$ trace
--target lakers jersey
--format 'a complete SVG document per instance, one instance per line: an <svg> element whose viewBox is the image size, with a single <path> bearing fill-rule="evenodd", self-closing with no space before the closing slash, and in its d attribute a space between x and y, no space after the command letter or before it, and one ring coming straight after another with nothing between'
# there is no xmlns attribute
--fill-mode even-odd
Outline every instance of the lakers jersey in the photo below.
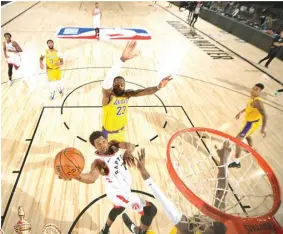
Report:
<svg viewBox="0 0 283 234"><path fill-rule="evenodd" d="M95 154L97 158L98 158L104 161L107 165L109 169L109 173L108 176L103 176L103 181L106 187L106 191L110 189L113 190L130 190L130 187L132 182L132 178L130 173L128 169L124 163L123 162L123 150L119 149L117 152L112 155L101 155Z"/></svg>
<svg viewBox="0 0 283 234"><path fill-rule="evenodd" d="M260 97L254 97L256 98L251 98L248 100L248 104L245 111L245 120L249 122L255 121L260 119L262 118L260 113L257 108L255 108L252 106L253 102L257 100L262 101L262 98Z"/></svg>
<svg viewBox="0 0 283 234"><path fill-rule="evenodd" d="M52 69L58 69L60 66L60 57L58 51L54 49L52 50L48 49L45 51L45 55L44 55L46 60L46 64L47 68Z"/></svg>
<svg viewBox="0 0 283 234"><path fill-rule="evenodd" d="M103 127L108 131L114 131L119 130L125 126L127 122L128 116L128 100L130 100L126 97L118 97L114 96L110 103L105 106L103 106Z"/></svg>

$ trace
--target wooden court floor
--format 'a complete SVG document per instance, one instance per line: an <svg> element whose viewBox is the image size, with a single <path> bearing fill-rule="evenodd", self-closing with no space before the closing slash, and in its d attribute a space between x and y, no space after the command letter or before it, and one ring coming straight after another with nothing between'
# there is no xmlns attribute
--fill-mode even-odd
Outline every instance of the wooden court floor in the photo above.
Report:
<svg viewBox="0 0 283 234"><path fill-rule="evenodd" d="M26 219L32 223L33 233L39 233L44 224L51 222L60 227L63 233L98 233L105 221L112 204L105 198L99 200L88 208L80 217L75 225L76 217L94 200L105 193L101 180L92 185L81 184L77 181L65 182L58 180L53 171L53 160L57 152L66 147L76 147L85 155L87 171L92 161L93 149L91 145L85 142L92 131L101 128L101 82L114 61L120 54L126 42L103 42L76 40L59 40L54 37L59 26L92 26L91 14L92 2L41 2L2 28L2 42L4 32L9 32L24 50L22 68L14 74L14 84L8 87L7 66L2 56L1 67L1 139L2 143L1 152L1 215L4 219L3 230L7 233L12 233L17 219L17 207L22 205L26 212ZM250 90L255 83L264 83L265 87L263 96L268 117L267 136L264 140L258 132L254 134L254 143L257 150L273 169L281 185L283 185L282 147L283 135L283 95L275 98L273 92L282 87L274 78L283 82L283 62L275 58L267 71L262 67L257 68L257 59L266 56L264 52L246 43L239 43L233 36L221 33L220 29L199 18L194 33L224 51L234 59L214 59L210 56L191 39L184 36L168 23L169 20L185 26L186 13L178 11L177 7L167 8L168 3L160 2L151 8L147 2L100 2L103 13L102 26L110 27L143 27L152 33L152 40L139 42L140 56L126 63L120 74L128 81L127 88L134 89L156 85L160 79L158 71L162 60L178 61L179 65L176 77L165 89L152 96L138 98L130 100L130 112L127 133L128 140L142 147L146 147L148 154L148 168L156 183L165 191L171 181L166 168L166 145L171 135L179 130L195 126L214 128L236 136L241 126L241 120L235 120L235 115L245 107ZM39 55L46 47L46 40L52 38L55 42L55 46L63 53L64 59L63 73L65 90L64 97L55 96L54 100L50 102L46 76L39 68ZM161 207L151 227L158 233L166 233L171 227ZM137 171L133 169L133 189L149 193ZM128 233L119 217L113 226L112 234ZM2 17L6 11L18 11L23 5L16 3L1 9ZM283 225L283 207L276 215L277 220ZM140 217L129 212L137 223ZM250 61L249 63L234 53L239 54ZM64 122L68 125L69 129L65 127ZM152 199L145 195L145 199Z"/></svg>

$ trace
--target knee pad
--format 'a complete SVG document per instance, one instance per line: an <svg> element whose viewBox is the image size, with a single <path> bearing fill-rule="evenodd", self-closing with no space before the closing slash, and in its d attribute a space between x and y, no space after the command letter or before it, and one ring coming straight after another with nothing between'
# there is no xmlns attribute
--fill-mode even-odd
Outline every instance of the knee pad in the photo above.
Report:
<svg viewBox="0 0 283 234"><path fill-rule="evenodd" d="M149 202L147 203L150 205L148 205L143 208L144 214L141 218L141 223L147 226L150 226L152 222L153 219L157 213L157 209L155 205L153 203Z"/></svg>
<svg viewBox="0 0 283 234"><path fill-rule="evenodd" d="M121 214L125 209L124 207L121 207L117 208L112 208L112 209L109 214L109 219L114 222L117 216Z"/></svg>

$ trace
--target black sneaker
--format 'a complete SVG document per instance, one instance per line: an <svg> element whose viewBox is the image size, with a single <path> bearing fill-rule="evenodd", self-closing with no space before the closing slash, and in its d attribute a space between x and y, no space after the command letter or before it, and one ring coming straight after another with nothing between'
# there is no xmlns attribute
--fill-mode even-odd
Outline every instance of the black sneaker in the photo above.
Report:
<svg viewBox="0 0 283 234"><path fill-rule="evenodd" d="M131 233L134 233L132 229L131 231L131 227L132 225L136 226L125 212L124 214L123 212L122 217L123 221L126 226L127 226Z"/></svg>
<svg viewBox="0 0 283 234"><path fill-rule="evenodd" d="M232 162L234 163L230 163L228 167L231 168L240 168L241 166L241 164L240 163Z"/></svg>
<svg viewBox="0 0 283 234"><path fill-rule="evenodd" d="M106 232L102 229L99 233L100 234L110 234L110 231Z"/></svg>

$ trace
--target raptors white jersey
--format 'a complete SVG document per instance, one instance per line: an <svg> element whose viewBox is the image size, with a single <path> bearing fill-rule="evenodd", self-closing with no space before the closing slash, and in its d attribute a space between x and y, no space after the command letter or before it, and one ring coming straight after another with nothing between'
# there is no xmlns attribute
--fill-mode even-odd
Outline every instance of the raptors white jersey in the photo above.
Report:
<svg viewBox="0 0 283 234"><path fill-rule="evenodd" d="M8 58L6 58L6 62L9 64L12 64L16 66L17 67L19 67L21 62L21 58L20 54L19 54L14 46L13 47L12 41L8 43L6 42L5 41L6 45L6 52L8 56Z"/></svg>
<svg viewBox="0 0 283 234"><path fill-rule="evenodd" d="M11 42L7 43L9 42L5 42L6 44L6 51L9 52L7 51L16 52L17 51L15 47L13 45L12 40Z"/></svg>
<svg viewBox="0 0 283 234"><path fill-rule="evenodd" d="M119 149L115 154L111 155L107 155L107 156L95 154L98 158L104 161L107 165L109 169L109 175L107 176L102 176L104 183L106 187L106 193L110 190L123 191L127 192L130 191L131 184L132 182L132 178L130 173L127 167L123 162L123 158L124 150Z"/></svg>

